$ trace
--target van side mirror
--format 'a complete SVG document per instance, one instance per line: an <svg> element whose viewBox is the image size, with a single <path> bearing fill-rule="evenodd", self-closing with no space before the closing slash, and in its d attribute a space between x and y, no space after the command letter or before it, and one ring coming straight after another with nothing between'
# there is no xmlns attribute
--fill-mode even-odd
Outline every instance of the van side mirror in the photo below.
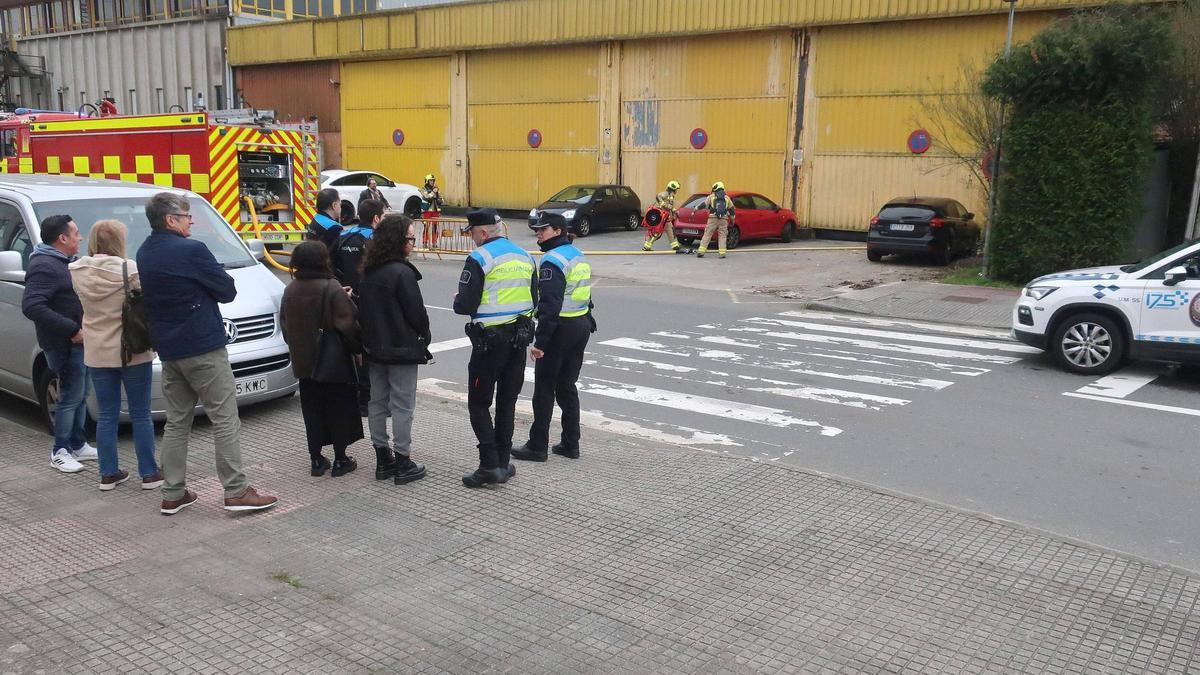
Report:
<svg viewBox="0 0 1200 675"><path fill-rule="evenodd" d="M265 257L265 242L261 239L251 239L246 241L246 245L255 259L261 262Z"/></svg>
<svg viewBox="0 0 1200 675"><path fill-rule="evenodd" d="M1165 274L1164 285L1167 286L1175 286L1188 278L1188 276L1186 268L1181 266L1168 269Z"/></svg>
<svg viewBox="0 0 1200 675"><path fill-rule="evenodd" d="M22 256L18 251L0 251L0 281L16 283L24 283L25 279L25 273Z"/></svg>

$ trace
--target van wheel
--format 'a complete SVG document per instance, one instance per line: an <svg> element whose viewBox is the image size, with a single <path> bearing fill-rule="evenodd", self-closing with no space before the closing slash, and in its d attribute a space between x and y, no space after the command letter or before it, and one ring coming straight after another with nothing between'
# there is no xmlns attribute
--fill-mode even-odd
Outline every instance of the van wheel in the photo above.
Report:
<svg viewBox="0 0 1200 675"><path fill-rule="evenodd" d="M795 236L795 224L791 222L787 222L784 227L781 234L781 239L783 243L791 243Z"/></svg>
<svg viewBox="0 0 1200 675"><path fill-rule="evenodd" d="M1088 375L1102 375L1110 372L1119 366L1125 354L1125 339L1120 327L1111 319L1100 314L1080 313L1065 318L1055 330L1051 345L1055 357L1064 368L1071 372Z"/></svg>
<svg viewBox="0 0 1200 675"><path fill-rule="evenodd" d="M53 436L55 429L55 414L59 397L59 391L57 375L51 368L45 367L39 372L35 382L35 395L49 434Z"/></svg>

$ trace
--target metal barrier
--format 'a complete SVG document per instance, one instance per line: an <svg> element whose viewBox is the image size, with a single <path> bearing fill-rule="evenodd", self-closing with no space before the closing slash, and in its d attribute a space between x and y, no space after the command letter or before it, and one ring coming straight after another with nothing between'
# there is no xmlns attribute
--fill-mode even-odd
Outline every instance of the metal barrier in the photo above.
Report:
<svg viewBox="0 0 1200 675"><path fill-rule="evenodd" d="M475 245L469 234L462 234L462 228L468 221L463 218L440 217L414 220L414 228L416 239L414 253L438 256L443 255L466 255L475 249ZM502 223L504 237L508 235L507 223Z"/></svg>

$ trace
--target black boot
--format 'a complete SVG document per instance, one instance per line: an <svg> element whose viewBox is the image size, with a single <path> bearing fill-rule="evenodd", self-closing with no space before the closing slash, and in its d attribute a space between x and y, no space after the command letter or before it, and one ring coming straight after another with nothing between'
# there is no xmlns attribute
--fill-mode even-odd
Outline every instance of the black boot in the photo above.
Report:
<svg viewBox="0 0 1200 675"><path fill-rule="evenodd" d="M330 464L327 458L323 455L318 455L314 457L311 457L311 476L316 477L323 476L330 468Z"/></svg>
<svg viewBox="0 0 1200 675"><path fill-rule="evenodd" d="M540 451L530 447L527 443L521 447L511 451L511 455L513 459L528 461L543 462L547 462L547 453L544 449Z"/></svg>
<svg viewBox="0 0 1200 675"><path fill-rule="evenodd" d="M472 473L463 476L462 481L465 486L469 488L478 488L490 484L496 484L506 482L509 477L506 470L498 469L486 469L480 468ZM513 472L515 476L515 467Z"/></svg>
<svg viewBox="0 0 1200 675"><path fill-rule="evenodd" d="M357 469L357 463L355 459L347 456L343 459L337 459L333 464L331 475L333 477L339 477L352 472Z"/></svg>
<svg viewBox="0 0 1200 675"><path fill-rule="evenodd" d="M552 449L552 453L570 459L579 459L579 449L577 448L570 450L565 449L561 443L553 445Z"/></svg>
<svg viewBox="0 0 1200 675"><path fill-rule="evenodd" d="M516 475L516 469L514 464L509 463L506 469L501 470L501 476L497 482L501 484L505 483Z"/></svg>
<svg viewBox="0 0 1200 675"><path fill-rule="evenodd" d="M404 484L424 478L426 475L426 467L420 464L414 463L408 455L396 455L396 467L394 475L394 484L399 485Z"/></svg>
<svg viewBox="0 0 1200 675"><path fill-rule="evenodd" d="M375 447L377 462L375 473L375 480L385 480L393 477L396 470L396 458L391 448L383 447Z"/></svg>

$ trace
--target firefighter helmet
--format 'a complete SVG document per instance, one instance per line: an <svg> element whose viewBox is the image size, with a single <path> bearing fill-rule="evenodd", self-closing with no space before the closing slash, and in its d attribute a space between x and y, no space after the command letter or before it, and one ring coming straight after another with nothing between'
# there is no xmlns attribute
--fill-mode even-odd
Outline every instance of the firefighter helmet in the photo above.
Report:
<svg viewBox="0 0 1200 675"><path fill-rule="evenodd" d="M680 184L674 180L672 180L667 183L666 188L669 191L676 191L680 188Z"/></svg>
<svg viewBox="0 0 1200 675"><path fill-rule="evenodd" d="M427 174L424 179L426 183L437 180L436 179L436 177L432 174Z"/></svg>
<svg viewBox="0 0 1200 675"><path fill-rule="evenodd" d="M712 185L712 191L715 192L719 190L725 190L724 182L718 181Z"/></svg>

